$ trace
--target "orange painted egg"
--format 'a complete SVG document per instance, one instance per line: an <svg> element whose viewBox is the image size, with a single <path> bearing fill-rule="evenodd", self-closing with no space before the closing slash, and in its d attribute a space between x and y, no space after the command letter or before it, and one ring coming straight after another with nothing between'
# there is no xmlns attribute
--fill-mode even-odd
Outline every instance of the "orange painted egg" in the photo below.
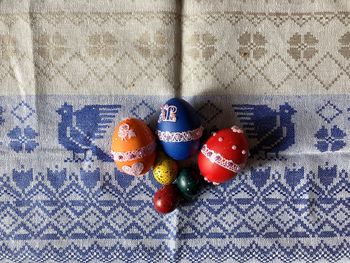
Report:
<svg viewBox="0 0 350 263"><path fill-rule="evenodd" d="M119 122L112 137L112 152L113 158L119 170L124 173L135 176L141 176L148 172L151 168L154 162L156 155L156 147L155 138L152 132L144 122L138 119L132 118L128 118Z"/></svg>

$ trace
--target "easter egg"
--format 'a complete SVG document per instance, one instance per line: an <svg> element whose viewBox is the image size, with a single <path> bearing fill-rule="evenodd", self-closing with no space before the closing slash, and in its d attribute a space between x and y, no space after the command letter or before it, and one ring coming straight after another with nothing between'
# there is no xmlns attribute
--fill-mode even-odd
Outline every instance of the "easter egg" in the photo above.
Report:
<svg viewBox="0 0 350 263"><path fill-rule="evenodd" d="M199 117L192 106L189 103L182 99L176 98L172 98L165 103L161 108L161 112L158 121L158 126L157 135L165 153L172 158L176 160L184 160L194 155L198 151L200 144L200 139L203 133L203 128Z"/></svg>
<svg viewBox="0 0 350 263"><path fill-rule="evenodd" d="M156 147L155 138L152 132L147 125L143 121L133 118L128 118L119 122L112 137L112 152L113 158L119 170L124 173L135 176L143 175L149 171L153 164L156 156Z"/></svg>
<svg viewBox="0 0 350 263"><path fill-rule="evenodd" d="M161 184L166 185L170 184L175 181L177 175L178 169L177 163L173 160L168 157L164 154L159 154L159 155L153 167L153 175L157 182Z"/></svg>
<svg viewBox="0 0 350 263"><path fill-rule="evenodd" d="M242 129L234 125L233 127L220 130L213 134L202 147L198 157L198 165L201 173L205 180L214 184L219 184L227 181L234 177L237 173L243 169L246 163L249 153L249 143Z"/></svg>
<svg viewBox="0 0 350 263"><path fill-rule="evenodd" d="M183 195L190 198L195 196L199 191L200 187L200 180L201 178L198 172L193 169L187 168L183 168L180 172L176 180L176 183L178 188Z"/></svg>
<svg viewBox="0 0 350 263"><path fill-rule="evenodd" d="M164 186L156 192L153 199L154 207L158 212L164 214L172 212L177 206L179 202L179 192L175 184L172 184Z"/></svg>

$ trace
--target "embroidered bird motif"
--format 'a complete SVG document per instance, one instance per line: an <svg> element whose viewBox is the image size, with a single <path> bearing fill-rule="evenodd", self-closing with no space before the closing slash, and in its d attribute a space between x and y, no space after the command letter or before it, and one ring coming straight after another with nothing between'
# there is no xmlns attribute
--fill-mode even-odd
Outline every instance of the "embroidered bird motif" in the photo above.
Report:
<svg viewBox="0 0 350 263"><path fill-rule="evenodd" d="M285 150L295 143L295 131L294 124L292 121L292 115L297 112L287 103L279 106L279 111L274 110L265 105L251 105L247 104L237 105L233 105L234 110L242 125L248 137L256 141L255 145L250 151L251 155L257 155L264 153L266 159L269 153L275 154L276 158L279 158L279 153Z"/></svg>
<svg viewBox="0 0 350 263"><path fill-rule="evenodd" d="M81 109L74 111L72 105L66 103L56 111L61 116L61 120L58 125L58 142L69 151L71 151L73 155L72 159L69 158L65 161L76 162L86 160L92 161L92 156L96 156L98 160L101 160L107 162L113 162L112 158L96 145L96 140L101 139L120 108L120 105L87 105ZM78 154L84 154L84 158L82 159L76 156ZM88 160L87 155L91 151L91 156Z"/></svg>

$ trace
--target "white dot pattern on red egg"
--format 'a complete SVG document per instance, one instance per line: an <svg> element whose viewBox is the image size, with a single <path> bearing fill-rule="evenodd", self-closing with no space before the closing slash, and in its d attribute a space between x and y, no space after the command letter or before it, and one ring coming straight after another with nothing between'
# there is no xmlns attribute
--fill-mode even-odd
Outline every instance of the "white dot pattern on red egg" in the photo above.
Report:
<svg viewBox="0 0 350 263"><path fill-rule="evenodd" d="M241 169L241 165L236 163L232 160L231 159L227 159L224 157L218 152L209 148L208 148L207 144L204 144L201 150L201 152L210 162L214 164L214 163L224 168L233 172L238 173Z"/></svg>
<svg viewBox="0 0 350 263"><path fill-rule="evenodd" d="M217 167L208 164L208 167L214 167L208 170L206 162L210 162L236 174L240 172L244 168L249 150L249 145L242 129L236 126L230 126L232 127L221 130L216 133L212 133L213 138L208 140L208 145L204 144L201 150L201 154L207 159L201 158L199 161L200 170L203 168L203 176L206 181L210 181L214 184L218 184L218 181L225 181L234 176L224 172Z"/></svg>
<svg viewBox="0 0 350 263"><path fill-rule="evenodd" d="M240 128L236 126L232 126L231 129L234 133L243 133L243 130Z"/></svg>

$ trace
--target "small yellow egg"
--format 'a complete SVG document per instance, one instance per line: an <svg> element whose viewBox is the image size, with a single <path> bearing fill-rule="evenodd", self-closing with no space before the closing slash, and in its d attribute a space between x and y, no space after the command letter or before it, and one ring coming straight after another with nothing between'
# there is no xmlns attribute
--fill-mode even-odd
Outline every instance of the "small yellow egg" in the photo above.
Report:
<svg viewBox="0 0 350 263"><path fill-rule="evenodd" d="M178 167L176 161L173 160L166 156L162 154L161 153L155 164L153 168L153 173L155 180L161 184L166 185L170 184L175 181L178 171Z"/></svg>

